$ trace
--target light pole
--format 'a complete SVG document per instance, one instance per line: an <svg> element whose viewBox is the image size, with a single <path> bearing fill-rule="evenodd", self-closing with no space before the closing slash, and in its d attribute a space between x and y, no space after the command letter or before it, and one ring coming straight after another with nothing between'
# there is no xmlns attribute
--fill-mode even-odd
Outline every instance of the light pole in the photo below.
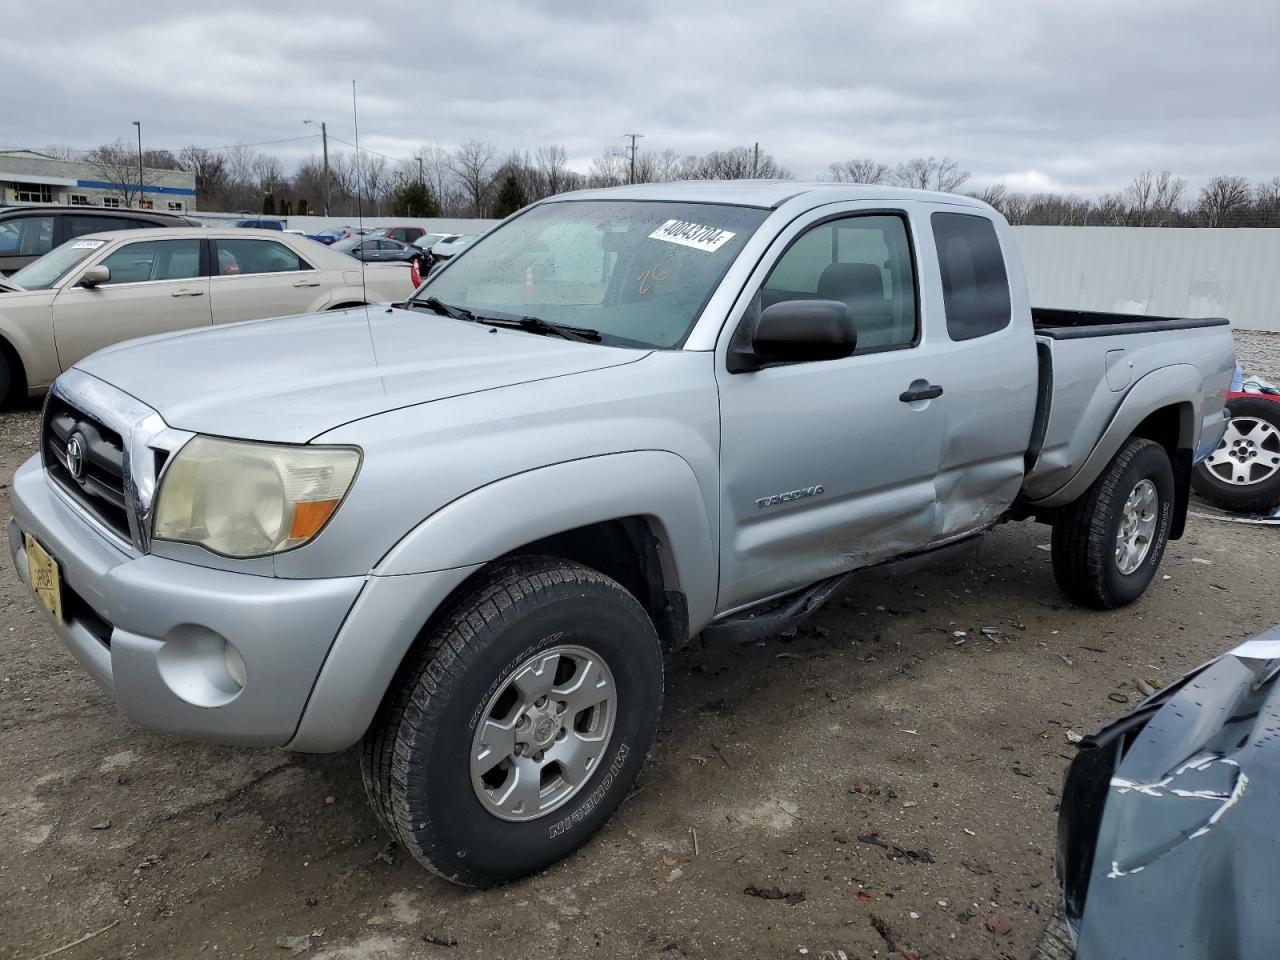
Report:
<svg viewBox="0 0 1280 960"><path fill-rule="evenodd" d="M419 169L419 179L420 195L425 194L424 163L423 157L419 153L416 157Z"/></svg>
<svg viewBox="0 0 1280 960"><path fill-rule="evenodd" d="M143 172L143 159L141 135L141 122L136 120L131 122L137 129L138 155L139 195L139 201L138 205L139 209L143 208L145 200L145 192Z"/></svg>
<svg viewBox="0 0 1280 960"><path fill-rule="evenodd" d="M324 198L323 213L327 218L330 214L330 185L329 158L327 142L327 130L325 122L320 122L321 129L323 158L323 184ZM306 118L303 125L310 124L314 125L315 121Z"/></svg>
<svg viewBox="0 0 1280 960"><path fill-rule="evenodd" d="M640 133L631 133L622 135L624 139L630 139L630 168L629 183L635 184L636 140L643 137L644 135Z"/></svg>

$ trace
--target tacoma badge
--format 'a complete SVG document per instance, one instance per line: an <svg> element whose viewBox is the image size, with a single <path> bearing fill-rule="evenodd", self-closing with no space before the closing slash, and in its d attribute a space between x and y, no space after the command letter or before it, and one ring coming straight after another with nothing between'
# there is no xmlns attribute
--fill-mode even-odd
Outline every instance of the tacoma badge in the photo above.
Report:
<svg viewBox="0 0 1280 960"><path fill-rule="evenodd" d="M755 500L757 507L763 508L781 503L808 498L821 494L825 491L821 484L760 498Z"/></svg>

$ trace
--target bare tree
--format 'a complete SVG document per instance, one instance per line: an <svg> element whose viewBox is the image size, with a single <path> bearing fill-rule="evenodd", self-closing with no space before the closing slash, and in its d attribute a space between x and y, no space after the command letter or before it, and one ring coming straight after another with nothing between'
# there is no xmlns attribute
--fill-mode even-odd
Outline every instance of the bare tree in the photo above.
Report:
<svg viewBox="0 0 1280 960"><path fill-rule="evenodd" d="M866 158L833 163L828 167L832 181L868 184L885 184L890 181L891 171L888 165Z"/></svg>
<svg viewBox="0 0 1280 960"><path fill-rule="evenodd" d="M1159 225L1165 225L1179 214L1187 183L1182 177L1174 176L1169 170L1164 170L1156 177L1155 186L1154 206L1157 213L1157 221Z"/></svg>
<svg viewBox="0 0 1280 960"><path fill-rule="evenodd" d="M359 187L363 192L364 197L373 204L373 215L380 216L383 203L387 198L392 182L386 159L376 155L364 154L359 158L360 174L360 182Z"/></svg>
<svg viewBox="0 0 1280 960"><path fill-rule="evenodd" d="M1166 170L1156 174L1148 168L1139 172L1126 188L1123 195L1128 207L1128 223L1137 226L1160 226L1169 224L1175 217L1187 182Z"/></svg>
<svg viewBox="0 0 1280 960"><path fill-rule="evenodd" d="M660 153L652 154L652 161L650 165L653 172L652 181L657 182L668 182L686 178L684 161L669 147Z"/></svg>
<svg viewBox="0 0 1280 960"><path fill-rule="evenodd" d="M628 153L620 147L610 145L602 154L591 161L588 176L589 185L595 187L608 187L626 184L629 176L630 159Z"/></svg>
<svg viewBox="0 0 1280 960"><path fill-rule="evenodd" d="M1256 219L1256 225L1273 227L1280 226L1280 175L1258 184L1255 188L1254 197L1254 204Z"/></svg>
<svg viewBox="0 0 1280 960"><path fill-rule="evenodd" d="M183 148L177 157L181 168L194 176L197 191L198 205L206 209L215 209L225 201L225 188L227 184L226 158L216 152L200 147L192 145Z"/></svg>
<svg viewBox="0 0 1280 960"><path fill-rule="evenodd" d="M1001 182L987 187L977 193L970 195L990 205L1002 213L1009 198L1009 192L1005 183Z"/></svg>
<svg viewBox="0 0 1280 960"><path fill-rule="evenodd" d="M122 139L110 144L104 144L89 152L84 159L93 166L102 180L112 185L110 190L119 197L123 206L133 206L138 197L140 184L139 179L138 152ZM154 170L145 169L145 163L141 175L141 186L153 186L156 182Z"/></svg>
<svg viewBox="0 0 1280 960"><path fill-rule="evenodd" d="M79 161L84 159L84 151L65 145L48 145L34 152L59 160L68 161Z"/></svg>
<svg viewBox="0 0 1280 960"><path fill-rule="evenodd" d="M253 185L263 194L275 192L278 187L284 185L286 178L280 161L273 156L259 153L253 157L252 166Z"/></svg>
<svg viewBox="0 0 1280 960"><path fill-rule="evenodd" d="M178 170L182 169L178 160L171 150L164 148L144 149L143 154L144 167L159 170Z"/></svg>
<svg viewBox="0 0 1280 960"><path fill-rule="evenodd" d="M698 159L692 159L684 173L690 179L713 179L720 180L757 178L774 179L792 179L792 174L776 162L772 155L762 152L757 153L753 147L738 146L722 151L713 151Z"/></svg>
<svg viewBox="0 0 1280 960"><path fill-rule="evenodd" d="M331 187L335 192L347 197L354 196L357 186L358 172L353 155L342 151L330 151L330 165Z"/></svg>
<svg viewBox="0 0 1280 960"><path fill-rule="evenodd" d="M305 200L309 209L323 211L324 187L323 165L320 158L314 155L303 160L295 171L292 181L292 192L300 209Z"/></svg>
<svg viewBox="0 0 1280 960"><path fill-rule="evenodd" d="M1130 222L1136 226L1147 226L1154 203L1155 189L1155 179L1151 169L1139 171L1125 189L1123 196L1128 208Z"/></svg>
<svg viewBox="0 0 1280 960"><path fill-rule="evenodd" d="M1197 205L1197 211L1207 226L1214 227L1239 225L1243 214L1247 212L1250 200L1250 191L1247 179L1241 176L1215 176L1209 180L1201 191Z"/></svg>
<svg viewBox="0 0 1280 960"><path fill-rule="evenodd" d="M567 167L567 154L563 145L547 145L538 148L534 153L538 171L541 177L541 188L544 196L555 195L565 190Z"/></svg>
<svg viewBox="0 0 1280 960"><path fill-rule="evenodd" d="M968 171L962 170L957 162L948 157L936 158L931 156L912 158L896 167L893 172L893 180L898 186L944 192L954 192L968 180L970 175Z"/></svg>
<svg viewBox="0 0 1280 960"><path fill-rule="evenodd" d="M493 162L496 152L496 147L490 143L472 140L463 144L454 151L450 160L450 167L459 180L470 203L474 216L480 217L484 216L486 201L494 179Z"/></svg>

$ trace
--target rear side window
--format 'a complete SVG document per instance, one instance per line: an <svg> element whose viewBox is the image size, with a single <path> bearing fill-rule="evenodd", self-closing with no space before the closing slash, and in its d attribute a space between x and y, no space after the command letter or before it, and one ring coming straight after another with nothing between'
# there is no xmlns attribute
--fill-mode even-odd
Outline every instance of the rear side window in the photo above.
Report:
<svg viewBox="0 0 1280 960"><path fill-rule="evenodd" d="M218 253L218 275L236 275L302 271L312 269L311 265L302 260L292 249L277 241L257 239L216 239Z"/></svg>
<svg viewBox="0 0 1280 960"><path fill-rule="evenodd" d="M14 218L0 223L0 256L42 256L53 248L54 218L50 215L33 216Z"/></svg>
<svg viewBox="0 0 1280 960"><path fill-rule="evenodd" d="M947 213L933 213L931 220L939 261L948 334L953 341L966 340L988 335L1006 327L1011 322L1011 304L1006 269L994 226L990 220L981 216Z"/></svg>

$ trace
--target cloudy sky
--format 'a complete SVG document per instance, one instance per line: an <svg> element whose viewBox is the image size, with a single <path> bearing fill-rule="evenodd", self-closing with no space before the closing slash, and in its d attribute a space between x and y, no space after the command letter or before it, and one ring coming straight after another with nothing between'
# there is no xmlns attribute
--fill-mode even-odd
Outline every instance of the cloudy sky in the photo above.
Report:
<svg viewBox="0 0 1280 960"><path fill-rule="evenodd" d="M561 143L578 169L630 131L643 132L642 148L694 153L756 141L800 178L819 177L832 161L868 156L891 164L916 155L952 156L973 173L973 187L1003 181L1016 190L1058 189L1089 195L1120 188L1142 167L1169 168L1196 186L1215 173L1280 176L1280 2L1273 0L904 0L865 2L658 0L614 5L603 0L327 3L131 0L108 17L80 3L0 0L5 56L0 146L93 145L134 134L130 121L142 120L146 146L223 145L304 138L303 118L324 119L334 135L351 140L351 79L358 80L362 145L394 157L410 156L425 142L448 148L474 137L507 149ZM319 149L314 139L265 146L289 165Z"/></svg>

